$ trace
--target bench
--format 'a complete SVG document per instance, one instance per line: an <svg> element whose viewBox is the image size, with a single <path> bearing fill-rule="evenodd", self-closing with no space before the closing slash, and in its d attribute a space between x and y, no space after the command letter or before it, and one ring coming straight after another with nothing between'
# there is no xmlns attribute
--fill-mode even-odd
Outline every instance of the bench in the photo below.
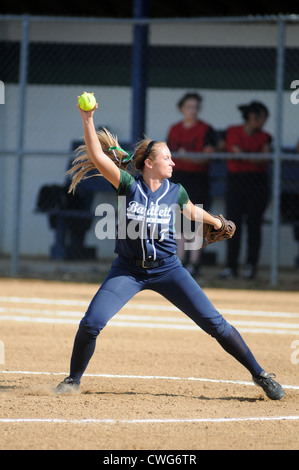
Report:
<svg viewBox="0 0 299 470"><path fill-rule="evenodd" d="M96 259L96 248L85 246L85 237L92 224L95 215L92 206L95 194L101 192L113 192L111 185L102 177L95 176L95 177L88 178L79 183L75 195L68 194L68 190L69 184L61 185L54 184L44 186L40 189L35 210L35 213L42 213L48 215L49 226L54 232L54 242L50 249L50 258L54 259L73 260L77 259L86 260Z"/></svg>

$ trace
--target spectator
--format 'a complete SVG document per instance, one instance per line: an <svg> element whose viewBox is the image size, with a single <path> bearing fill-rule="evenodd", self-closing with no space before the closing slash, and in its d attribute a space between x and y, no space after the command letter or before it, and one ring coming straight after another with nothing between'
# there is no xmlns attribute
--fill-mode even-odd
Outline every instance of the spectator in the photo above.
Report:
<svg viewBox="0 0 299 470"><path fill-rule="evenodd" d="M262 237L262 231L263 215L268 203L269 186L268 177L268 163L263 159L249 159L229 159L227 163L228 174L226 203L227 217L236 223L237 229L234 237L227 245L227 266L220 274L220 278L227 279L232 279L237 277L239 273L239 259L242 229L242 223L247 222L247 245L246 264L243 276L247 279L255 279L260 252ZM242 114L244 124L229 127L226 134L226 152L236 153L253 152L267 153L271 151L271 136L262 129L268 117L269 113L265 105L259 102L254 101L238 107Z"/></svg>
<svg viewBox="0 0 299 470"><path fill-rule="evenodd" d="M171 126L168 133L167 142L169 149L173 152L177 152L183 155L189 152L202 152L208 154L215 151L216 140L215 133L212 127L198 118L198 115L202 101L202 97L196 93L186 93L179 101L177 105L183 117L181 121ZM207 158L196 160L190 156L190 158L173 158L175 165L172 180L174 183L180 182L186 189L191 199L196 204L202 204L205 210L208 210L210 203L209 172L209 159ZM194 275L199 274L200 262L200 250L193 250L191 255L190 250L183 250L183 246L185 241L183 236L178 240L178 254L182 261L184 266ZM194 225L191 225L192 232L194 232Z"/></svg>

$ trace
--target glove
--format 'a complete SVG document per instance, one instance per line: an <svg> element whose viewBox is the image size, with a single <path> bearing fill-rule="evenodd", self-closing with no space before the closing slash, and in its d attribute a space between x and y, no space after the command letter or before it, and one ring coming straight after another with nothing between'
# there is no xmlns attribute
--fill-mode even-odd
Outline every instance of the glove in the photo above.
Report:
<svg viewBox="0 0 299 470"><path fill-rule="evenodd" d="M201 247L203 248L210 244L227 239L231 238L234 234L236 229L236 225L231 221L224 218L222 214L218 216L212 216L217 218L221 221L222 225L217 231L214 226L203 222L203 237L207 242Z"/></svg>

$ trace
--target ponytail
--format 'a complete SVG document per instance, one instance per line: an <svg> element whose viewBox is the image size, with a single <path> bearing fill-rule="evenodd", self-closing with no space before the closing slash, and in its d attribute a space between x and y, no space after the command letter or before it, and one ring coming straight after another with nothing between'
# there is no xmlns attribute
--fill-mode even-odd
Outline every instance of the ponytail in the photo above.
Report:
<svg viewBox="0 0 299 470"><path fill-rule="evenodd" d="M128 164L133 160L134 162L135 169L142 172L144 167L144 163L147 158L155 159L157 155L156 153L155 144L167 144L164 142L154 141L146 137L136 144L134 154L128 152L120 147L118 141L117 137L112 134L105 128L96 132L103 151L120 169L127 171ZM71 177L71 183L69 188L69 192L75 192L76 187L81 180L93 176L102 176L89 156L86 145L80 145L76 151L77 156L73 161L71 169L67 172ZM94 173L96 169L96 175Z"/></svg>
<svg viewBox="0 0 299 470"><path fill-rule="evenodd" d="M77 156L73 161L71 169L67 172L71 177L71 184L69 188L69 192L75 192L76 187L81 180L93 176L102 176L91 159L87 151L87 147L84 143L76 149ZM132 154L122 149L119 145L117 137L111 133L106 128L102 128L101 130L97 131L97 135L104 153L120 168L126 170L127 167L132 158ZM90 173L96 170L97 174L87 175Z"/></svg>

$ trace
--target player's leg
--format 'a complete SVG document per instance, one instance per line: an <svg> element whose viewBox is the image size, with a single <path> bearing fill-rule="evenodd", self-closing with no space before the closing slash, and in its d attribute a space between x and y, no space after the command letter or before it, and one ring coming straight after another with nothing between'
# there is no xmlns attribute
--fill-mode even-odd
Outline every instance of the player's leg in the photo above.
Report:
<svg viewBox="0 0 299 470"><path fill-rule="evenodd" d="M247 250L246 269L244 275L245 278L252 279L256 276L262 241L262 233L264 212L265 212L269 198L269 194L268 175L263 173L252 173L250 176L250 186L251 190L247 196Z"/></svg>
<svg viewBox="0 0 299 470"><path fill-rule="evenodd" d="M193 203L202 205L202 206L206 211L210 211L211 202L210 189L210 177L209 172L203 171L205 172L195 173L193 177L192 186L194 192L191 194L187 191L190 199ZM201 272L202 264L202 259L203 251L199 249L190 250L190 257L191 263L193 267L193 276L199 276L203 273ZM193 233L195 229L194 226L192 226Z"/></svg>
<svg viewBox="0 0 299 470"><path fill-rule="evenodd" d="M144 287L145 282L141 279L132 275L122 266L116 261L113 266L104 282L93 298L84 317L81 321L74 341L70 364L70 374L57 388L57 393L64 393L72 388L78 389L83 374L95 350L97 336L115 314L138 292Z"/></svg>
<svg viewBox="0 0 299 470"><path fill-rule="evenodd" d="M244 199L246 194L245 189L248 189L243 187L241 178L239 174L228 173L227 191L226 198L226 218L233 221L236 225L237 229L233 237L227 245L226 268L220 273L219 277L223 279L232 279L238 276L239 262L242 234L242 225L245 208Z"/></svg>
<svg viewBox="0 0 299 470"><path fill-rule="evenodd" d="M267 375L264 379L260 376L265 372L253 355L250 349L245 342L238 331L230 324L225 319L216 309L197 283L182 265L178 262L171 270L156 282L151 287L164 296L178 308L187 315L201 328L216 339L223 349L231 355L245 367L255 379L255 383L267 381L266 387L268 391L260 384L264 389L270 398L275 399L283 398L283 389Z"/></svg>

